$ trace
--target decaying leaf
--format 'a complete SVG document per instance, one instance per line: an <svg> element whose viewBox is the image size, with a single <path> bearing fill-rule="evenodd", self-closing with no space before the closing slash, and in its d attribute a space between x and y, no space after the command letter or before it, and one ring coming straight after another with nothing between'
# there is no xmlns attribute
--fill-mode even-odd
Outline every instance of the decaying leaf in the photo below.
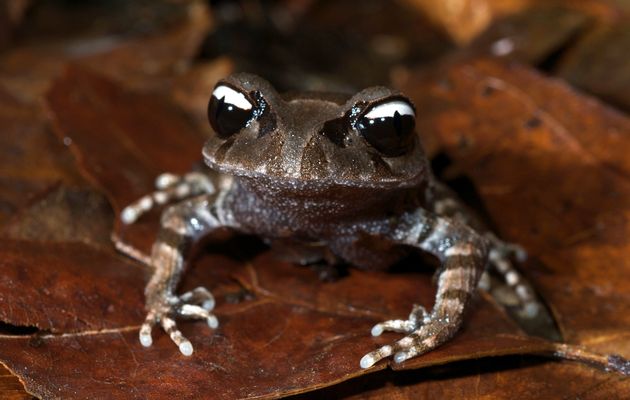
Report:
<svg viewBox="0 0 630 400"><path fill-rule="evenodd" d="M493 399L576 398L594 400L602 400L623 398L624 394L630 392L630 383L627 378L574 363L549 363L542 359L517 357L502 357L455 363L444 366L425 368L420 371L385 371L375 375L365 376L316 392L297 396L292 400L303 400L327 398L334 398L348 400L358 400L397 399L406 400L442 398L447 399L457 399L486 398Z"/></svg>
<svg viewBox="0 0 630 400"><path fill-rule="evenodd" d="M3 306L0 310L0 320L11 325L35 327L39 330L61 333L121 328L130 325L142 317L143 292L141 286L134 290L120 282L143 281L145 274L143 269L116 255L98 250L79 243L53 243L26 241L14 241L6 239L0 246L3 257L1 262L2 278L0 282Z"/></svg>
<svg viewBox="0 0 630 400"><path fill-rule="evenodd" d="M467 47L461 50L460 53L478 56L482 55L504 57L524 63L546 67L545 63L552 63L557 55L561 53L563 48L571 46L578 37L592 25L593 18L582 12L566 8L549 6L528 9L521 12L498 19L485 31L481 34Z"/></svg>
<svg viewBox="0 0 630 400"><path fill-rule="evenodd" d="M426 0L404 0L428 15L432 20L446 31L458 44L466 44L485 29L495 17L521 10L532 2L529 0L514 0L502 1L490 0L472 1L468 0L437 2Z"/></svg>
<svg viewBox="0 0 630 400"><path fill-rule="evenodd" d="M37 108L23 103L0 87L0 125L2 129L0 136L0 149L2 149L2 158L0 162L0 223L5 223L25 204L35 196L48 190L62 180L70 184L79 182L81 180L75 168L72 157L65 152L63 144L59 142L49 130L42 115Z"/></svg>
<svg viewBox="0 0 630 400"><path fill-rule="evenodd" d="M581 344L596 352L613 353L630 356L630 315L627 311L630 300L630 263L626 256L630 250L627 239L630 227L630 162L629 119L572 89L563 83L515 65L480 60L449 66L443 73L426 80L406 82L406 88L423 112L419 124L453 160L454 166L472 179L502 236L524 245L533 259L527 272L553 311L564 338L571 343Z"/></svg>
<svg viewBox="0 0 630 400"><path fill-rule="evenodd" d="M275 261L268 253L251 261L237 262L223 256L201 256L183 282L182 290L202 285L211 288L218 296L221 326L215 333L202 323L181 324L185 333L196 346L194 359L182 359L165 335L157 333L154 347L144 350L137 341L137 324L74 332L67 335L40 335L34 349L29 344L30 338L15 337L2 339L12 344L1 355L12 371L24 379L29 390L40 395L64 390L64 397L97 396L107 390L129 391L133 388L143 395L216 393L217 398L275 396L312 390L386 367L386 362L369 371L360 370L358 360L369 350L395 339L396 334L373 338L368 334L372 324L393 315L404 316L416 301L429 307L435 294L430 272L390 274L352 271L349 276L334 283L322 283L312 271ZM49 103L59 135L65 138L66 130L73 132L73 148L87 177L105 189L116 209L150 186L158 168L185 170L186 163L172 153L172 149L192 149L199 144L197 137L179 113L144 95L129 93L99 75L74 67L50 90ZM450 343L422 358L403 364L407 368L446 363L451 361L495 355L549 352L554 348L547 342L524 335L491 300L481 296L462 333ZM92 384L79 395L73 394L85 374L78 374L75 366L99 360L97 382L106 377L104 385ZM146 279L140 274L118 282L116 287L129 295L117 293L116 300L124 299L142 290ZM118 230L123 241L144 251L148 248L147 232ZM73 360L66 368L56 368L52 379L48 368L51 358ZM125 312L143 313L143 308L134 301ZM155 121L143 125L144 115L156 115L160 128ZM94 125L102 114L110 116L106 124ZM102 137L107 132L118 139L105 144ZM155 229L156 215L152 215L145 227ZM234 304L234 292L249 293ZM179 135L175 139L167 127L175 126ZM141 143L149 138L153 141L145 150ZM25 362L39 357L27 370ZM120 166L132 166L125 175ZM141 113L128 110L136 104ZM154 376L163 377L158 384L152 380ZM100 296L107 297L109 292L100 290ZM129 269L123 261L118 268ZM113 379L117 390L108 385Z"/></svg>
<svg viewBox="0 0 630 400"><path fill-rule="evenodd" d="M230 15L211 15L203 3L192 1L166 5L188 10L183 19L146 34L26 41L0 54L0 358L0 398L30 399L21 388L40 398L273 398L294 394L296 399L323 398L621 398L630 388L630 318L630 265L627 259L630 193L630 119L560 81L532 70L537 65L625 110L625 20L615 2L556 2L563 7L522 10L531 1L466 1L435 4L421 0L409 0L461 44L470 41L498 15L522 12L497 22L469 47L453 52L449 41L407 6L387 14L404 16L380 24L383 4L366 5L360 21L348 16L354 3L286 2L292 13L274 14L273 25L291 33L300 17L317 29L353 37L379 64L366 69L366 53L331 55L344 73L362 83L392 75L417 106L419 130L431 155L450 164L441 170L444 179L463 176L471 180L482 204L501 237L523 244L531 256L523 268L556 319L564 343L553 343L527 335L487 294L481 293L460 334L441 348L400 365L383 362L365 372L357 364L364 353L401 337L393 333L374 338L368 333L373 324L389 317L405 317L415 302L430 308L435 293L431 269L416 257L403 261L391 274L354 271L334 282L321 282L312 270L280 261L249 239L199 247L179 290L207 286L217 296L220 327L213 331L203 322L180 322L180 327L195 347L194 357L183 358L164 333L156 329L152 348L141 347L137 331L145 315L143 290L151 268L116 251L110 233L118 244L147 254L156 234L159 212L152 212L130 227L118 223L121 208L151 190L156 176L163 171L182 173L199 166L201 144L208 130L204 115L208 94L217 79L241 65L255 65L289 82L313 84L299 67L267 63L244 52L244 64L233 56L195 61L213 23ZM327 82L355 83L344 75L329 74ZM281 44L271 48L290 62L292 55ZM479 55L507 55L511 60L480 59ZM450 51L448 58L427 68L428 62ZM538 354L576 361L549 362ZM102 21L101 34L119 21ZM7 40L6 27L0 26L0 42ZM320 56L316 61L329 66L332 60ZM600 24L593 32L590 15ZM513 64L514 60L533 64L529 67ZM252 18L252 8L240 10Z"/></svg>
<svg viewBox="0 0 630 400"><path fill-rule="evenodd" d="M627 26L629 22L624 20L612 26L608 25L598 27L583 38L569 53L563 61L559 69L559 75L575 86L581 88L602 98L606 101L624 110L630 110L630 96L628 88L630 84L630 62L627 56L627 50L630 45L630 31Z"/></svg>
<svg viewBox="0 0 630 400"><path fill-rule="evenodd" d="M5 235L14 239L57 242L81 242L105 249L111 249L111 242L110 238L113 222L113 214L107 200L101 193L88 189L70 188L61 184L51 186L50 191L45 191L31 200L32 204L23 208L12 219L3 231Z"/></svg>

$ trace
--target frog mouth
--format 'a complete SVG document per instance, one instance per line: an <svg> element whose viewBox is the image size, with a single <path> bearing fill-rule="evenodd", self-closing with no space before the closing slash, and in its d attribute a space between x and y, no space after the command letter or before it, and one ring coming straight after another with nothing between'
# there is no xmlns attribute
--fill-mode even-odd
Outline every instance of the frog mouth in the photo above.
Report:
<svg viewBox="0 0 630 400"><path fill-rule="evenodd" d="M351 179L347 178L323 177L305 177L298 174L282 173L278 173L278 171L270 171L260 168L252 170L243 165L228 164L217 161L210 157L205 157L204 160L206 165L211 169L226 175L257 181L264 185L270 187L285 188L293 188L299 190L304 190L307 188L317 188L336 187L382 189L384 190L400 188L408 188L420 185L424 179L424 170L412 177L392 177L388 179L381 177L377 179L371 177L367 177Z"/></svg>

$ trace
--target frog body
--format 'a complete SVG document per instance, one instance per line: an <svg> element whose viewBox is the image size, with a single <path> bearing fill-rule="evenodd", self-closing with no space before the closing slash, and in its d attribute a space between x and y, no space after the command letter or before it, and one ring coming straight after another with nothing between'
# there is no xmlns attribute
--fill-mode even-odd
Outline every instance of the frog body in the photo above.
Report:
<svg viewBox="0 0 630 400"><path fill-rule="evenodd" d="M185 267L188 250L193 242L220 229L258 236L292 261L303 264L322 262L330 264L342 263L365 269L385 269L412 251L430 252L440 260L435 304L431 313L416 305L408 319L394 319L376 325L371 333L378 336L384 331L395 331L406 335L401 340L366 354L359 363L364 369L391 355L398 363L431 350L450 339L459 329L486 265L500 265L504 273L516 273L507 260L510 251L496 237L474 229L475 219L452 194L434 179L415 128L415 110L411 101L399 92L383 87L369 88L351 96L316 93L278 94L268 82L251 74L234 74L219 82L213 91L207 112L214 133L203 148L204 161L214 173L175 177L168 175L158 182L159 190L124 209L122 222L131 223L152 206L179 198L188 198L162 212L160 233L153 247L150 262L156 269L145 290L148 315L140 330L140 342L147 347L152 343L151 330L156 325L161 326L185 355L193 354L193 345L177 330L176 318L205 319L213 329L219 324L212 312L214 299L209 291L202 287L180 295L176 294L176 288ZM518 279L512 286L523 286L521 297L528 301L533 297L529 288Z"/></svg>

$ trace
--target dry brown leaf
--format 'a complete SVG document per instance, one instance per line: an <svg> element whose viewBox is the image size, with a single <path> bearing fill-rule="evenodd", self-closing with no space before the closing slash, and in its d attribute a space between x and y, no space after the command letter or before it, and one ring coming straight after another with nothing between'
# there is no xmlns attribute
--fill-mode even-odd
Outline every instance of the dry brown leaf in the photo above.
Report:
<svg viewBox="0 0 630 400"><path fill-rule="evenodd" d="M558 75L577 87L589 92L626 111L630 110L630 61L627 50L630 46L630 30L628 26L630 21L624 20L612 26L600 26L581 39L577 45L569 51L562 61L558 71Z"/></svg>
<svg viewBox="0 0 630 400"><path fill-rule="evenodd" d="M485 60L449 65L428 80L421 79L407 82L405 89L411 94L422 113L419 125L429 137L434 137L433 146L443 148L453 160L455 168L472 179L502 236L524 245L535 262L529 264L528 274L553 311L563 335L569 343L580 344L595 352L630 355L630 262L627 257L630 247L627 238L630 232L630 158L630 119L579 93L562 82L545 77L525 67Z"/></svg>
<svg viewBox="0 0 630 400"><path fill-rule="evenodd" d="M288 395L326 386L387 367L386 362L369 371L361 370L357 362L364 353L399 336L392 334L374 338L369 335L370 326L384 318L406 315L414 301L430 307L434 294L430 272L393 274L352 271L349 276L334 283L321 283L311 271L276 261L267 253L249 262L236 262L224 256L203 255L185 277L181 291L204 284L217 294L221 327L215 332L202 323L181 323L182 329L195 345L195 357L183 359L165 334L156 334L154 347L143 349L137 341L137 326L142 318L116 328L110 323L101 331L89 329L65 335L38 335L37 346L32 346L30 337L4 337L0 358L25 382L28 390L41 396L62 392L64 398L91 397L108 392L113 395L132 392L137 398L181 395L198 396L208 393L223 398ZM195 156L190 154L185 162L182 155L199 145L193 130L180 113L152 95L134 94L89 71L73 67L52 87L49 102L61 138L72 132L74 151L85 174L105 190L115 210L150 188L152 179L160 168L182 172ZM481 296L463 331L452 342L427 355L403 364L401 368L413 368L493 355L538 353L553 350L549 343L525 336L490 300ZM126 243L146 250L151 241L150 231L155 231L157 214L146 218L145 231L124 229L118 232ZM145 281L140 275L116 282L116 288L122 292L102 304L132 297L141 292ZM134 299L120 317L134 313L142 314L142 307ZM107 260L111 254L93 251L94 260ZM113 273L120 268L130 270L123 262L107 268ZM110 292L94 288L99 297L108 298ZM59 261L55 272L71 267ZM53 359L59 366L52 372L48 367ZM155 119L145 124L145 115L151 115ZM142 146L143 140L152 140L149 146ZM16 317L11 321L16 324L24 321ZM36 321L38 326L46 326L44 321ZM62 320L52 326L63 326ZM88 377L90 385L82 384Z"/></svg>
<svg viewBox="0 0 630 400"><path fill-rule="evenodd" d="M531 0L453 0L443 1L421 0L404 0L429 16L433 21L444 29L455 41L461 45L468 43L480 33L487 28L494 18L521 10L531 3Z"/></svg>

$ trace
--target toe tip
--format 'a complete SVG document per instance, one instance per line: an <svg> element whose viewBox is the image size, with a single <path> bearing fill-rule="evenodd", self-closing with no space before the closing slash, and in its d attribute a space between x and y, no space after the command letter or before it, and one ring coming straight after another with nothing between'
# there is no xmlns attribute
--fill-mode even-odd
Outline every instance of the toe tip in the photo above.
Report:
<svg viewBox="0 0 630 400"><path fill-rule="evenodd" d="M213 299L207 299L209 300L205 300L202 304L202 307L208 311L214 309L215 305L215 300Z"/></svg>
<svg viewBox="0 0 630 400"><path fill-rule="evenodd" d="M137 218L137 213L132 208L126 207L122 212L120 216L121 221L125 224L132 224Z"/></svg>
<svg viewBox="0 0 630 400"><path fill-rule="evenodd" d="M141 345L145 347L150 347L152 344L152 337L149 335L140 335L139 338Z"/></svg>
<svg viewBox="0 0 630 400"><path fill-rule="evenodd" d="M372 328L371 333L371 335L374 336L379 336L383 333L383 329L382 326L378 325L376 325Z"/></svg>
<svg viewBox="0 0 630 400"><path fill-rule="evenodd" d="M207 318L207 323L210 328L214 329L218 328L219 324L217 317L211 316Z"/></svg>
<svg viewBox="0 0 630 400"><path fill-rule="evenodd" d="M179 345L179 349L181 353L185 356L191 356L193 353L193 348L192 344L188 341L185 341Z"/></svg>
<svg viewBox="0 0 630 400"><path fill-rule="evenodd" d="M372 356L368 354L363 357L362 358L360 361L360 367L364 369L370 368L370 367L374 365L375 361L373 357Z"/></svg>
<svg viewBox="0 0 630 400"><path fill-rule="evenodd" d="M535 318L539 315L540 311L540 308L538 304L534 302L533 302L526 304L522 311L522 313L523 317L531 319Z"/></svg>
<svg viewBox="0 0 630 400"><path fill-rule="evenodd" d="M397 363L401 363L407 359L408 358L406 354L402 352L400 352L394 355L394 361Z"/></svg>

